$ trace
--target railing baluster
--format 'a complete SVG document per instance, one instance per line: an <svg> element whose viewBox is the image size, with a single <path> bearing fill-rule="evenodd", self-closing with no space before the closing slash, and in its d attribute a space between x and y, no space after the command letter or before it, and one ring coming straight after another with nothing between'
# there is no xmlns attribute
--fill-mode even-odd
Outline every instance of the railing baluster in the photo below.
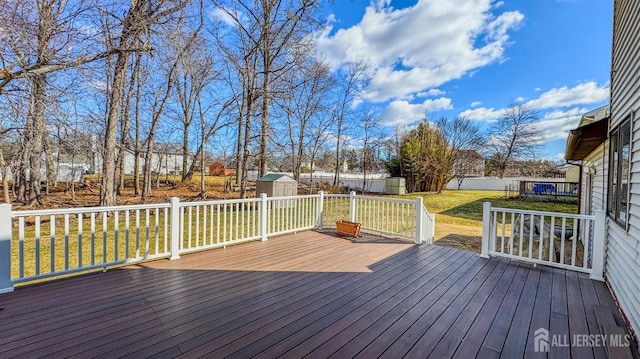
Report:
<svg viewBox="0 0 640 359"><path fill-rule="evenodd" d="M566 221L566 217L562 217L561 232L561 243L560 262L561 264L565 264L565 237Z"/></svg>
<svg viewBox="0 0 640 359"><path fill-rule="evenodd" d="M210 205L210 213L209 217L210 221L209 226L210 231L209 236L209 244L212 245L213 245L214 223L214 205Z"/></svg>
<svg viewBox="0 0 640 359"><path fill-rule="evenodd" d="M25 274L24 275L25 263L24 252L25 252L24 248L25 228L25 218L21 216L18 219L18 224L19 232L18 236L19 242L19 278L24 278Z"/></svg>
<svg viewBox="0 0 640 359"><path fill-rule="evenodd" d="M227 235L227 205L226 202L223 206L223 243L225 243L226 245Z"/></svg>
<svg viewBox="0 0 640 359"><path fill-rule="evenodd" d="M169 221L168 212L168 208L165 207L163 210L164 214L164 242L163 253L167 253L168 251L168 225Z"/></svg>
<svg viewBox="0 0 640 359"><path fill-rule="evenodd" d="M591 235L590 237L592 221L585 219L583 223L583 230L585 234L582 241L583 253L583 262L582 267L586 269L588 268L588 259L591 255L590 243ZM575 241L575 236L574 239Z"/></svg>
<svg viewBox="0 0 640 359"><path fill-rule="evenodd" d="M206 246L207 242L207 206L205 205L202 206L203 212L203 221L202 240L202 245L205 246Z"/></svg>
<svg viewBox="0 0 640 359"><path fill-rule="evenodd" d="M572 235L571 240L572 238L572 246L571 265L575 267L576 259L576 249L578 233L577 232L577 224L578 220L574 218L573 222L573 226Z"/></svg>
<svg viewBox="0 0 640 359"><path fill-rule="evenodd" d="M188 219L188 244L187 248L190 249L192 248L192 207L190 206L189 205L187 213Z"/></svg>
<svg viewBox="0 0 640 359"><path fill-rule="evenodd" d="M231 238L233 238L238 239L239 235L239 222L240 224L239 217L239 204L237 201L235 204L235 236Z"/></svg>
<svg viewBox="0 0 640 359"><path fill-rule="evenodd" d="M157 255L159 252L159 219L160 213L159 215L160 209L155 207L154 211L154 215L155 219L154 218L155 242L155 254Z"/></svg>
<svg viewBox="0 0 640 359"><path fill-rule="evenodd" d="M553 263L554 261L555 263L555 252L554 248L555 244L555 216L551 215L550 228L550 236L549 257L549 261Z"/></svg>
<svg viewBox="0 0 640 359"><path fill-rule="evenodd" d="M38 275L40 274L40 234L41 236L40 229L40 216L36 216L35 219L35 226L36 224L35 233L35 245L34 243L35 249L35 274Z"/></svg>
<svg viewBox="0 0 640 359"><path fill-rule="evenodd" d="M539 240L539 251L538 258L539 260L543 260L543 249L545 240L544 236L545 216L541 215L540 221Z"/></svg>
<svg viewBox="0 0 640 359"><path fill-rule="evenodd" d="M196 248L199 247L200 229L200 206L195 206L196 217L195 222L195 246Z"/></svg>
<svg viewBox="0 0 640 359"><path fill-rule="evenodd" d="M82 213L78 213L78 235L77 239L78 243L77 247L78 257L78 268L81 268L83 265L83 252L82 248L83 240L83 215Z"/></svg>
<svg viewBox="0 0 640 359"><path fill-rule="evenodd" d="M217 231L216 243L219 243L220 241L220 229L221 231L220 220L221 217L220 212L220 204L217 204L217 211L216 209L217 217L217 221L216 225Z"/></svg>
<svg viewBox="0 0 640 359"><path fill-rule="evenodd" d="M504 253L505 248L504 247L505 236L506 226L506 212L503 211L502 213L501 228L501 243L500 252L503 253ZM497 217L497 212L493 212L495 213L494 217Z"/></svg>
<svg viewBox="0 0 640 359"><path fill-rule="evenodd" d="M135 258L140 258L140 210L135 210Z"/></svg>
<svg viewBox="0 0 640 359"><path fill-rule="evenodd" d="M102 239L102 253L103 251L102 259L103 257L102 264L107 263L107 236L108 230L107 232L108 218L108 214L106 211L102 212L102 228L103 232Z"/></svg>
<svg viewBox="0 0 640 359"><path fill-rule="evenodd" d="M511 215L511 226L509 242L509 254L512 255L513 255L513 248L514 234L516 230L515 225L515 218L516 214L512 212Z"/></svg>
<svg viewBox="0 0 640 359"><path fill-rule="evenodd" d="M240 210L241 226L240 225L241 233L241 238L246 238L245 235L245 213L246 203L242 203L240 206Z"/></svg>
<svg viewBox="0 0 640 359"><path fill-rule="evenodd" d="M180 237L179 244L180 250L181 252L184 248L184 224L185 222L184 217L185 213L184 208L183 206L180 206L180 215L179 213L180 222L179 226L180 228L179 233L180 231ZM173 252L173 247L172 250Z"/></svg>
<svg viewBox="0 0 640 359"><path fill-rule="evenodd" d="M119 211L114 211L114 261L118 261L119 259Z"/></svg>
<svg viewBox="0 0 640 359"><path fill-rule="evenodd" d="M533 244L533 238L535 226L535 217L532 213L530 216L530 222L531 224L529 230L529 239L528 252L528 256L529 258L533 258L533 252L532 254Z"/></svg>
<svg viewBox="0 0 640 359"><path fill-rule="evenodd" d="M91 257L90 258L90 262L92 266L95 265L95 212L91 212L90 219L90 253Z"/></svg>
<svg viewBox="0 0 640 359"><path fill-rule="evenodd" d="M128 259L130 254L130 211L127 209L125 212L125 259Z"/></svg>
<svg viewBox="0 0 640 359"><path fill-rule="evenodd" d="M49 219L50 223L50 241L49 246L50 246L49 250L50 260L50 273L54 273L55 271L55 235L56 229L55 227L56 219L55 215L50 215Z"/></svg>

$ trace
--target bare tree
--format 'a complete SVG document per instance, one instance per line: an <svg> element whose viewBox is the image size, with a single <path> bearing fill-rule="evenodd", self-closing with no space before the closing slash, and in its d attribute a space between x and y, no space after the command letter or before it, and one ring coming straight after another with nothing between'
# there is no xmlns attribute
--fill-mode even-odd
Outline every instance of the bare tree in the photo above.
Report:
<svg viewBox="0 0 640 359"><path fill-rule="evenodd" d="M269 140L270 118L271 106L280 77L292 68L295 63L290 57L296 53L290 50L298 45L311 27L316 24L313 16L320 2L316 0L304 0L297 2L282 0L267 0L255 1L233 0L228 2L221 1L217 3L218 8L225 12L227 17L240 31L243 38L247 40L244 47L248 52L244 54L258 60L251 63L253 71L260 76L259 80L260 100L260 114L259 175L264 175L267 170L267 152ZM253 100L252 96L244 96L249 100Z"/></svg>
<svg viewBox="0 0 640 359"><path fill-rule="evenodd" d="M318 149L316 143L327 135L315 133L314 129L322 126L329 116L327 116L328 109L327 102L333 82L327 66L312 59L308 59L305 63L300 65L296 71L291 71L290 75L286 78L289 90L287 96L283 96L279 102L280 107L284 113L284 121L283 126L288 131L280 131L280 136L276 135L278 144L292 163L293 175L296 180L300 179L301 166L305 156L310 155L314 147L316 154Z"/></svg>
<svg viewBox="0 0 640 359"><path fill-rule="evenodd" d="M539 113L525 105L526 104L513 103L505 109L502 117L491 126L488 140L489 144L489 153L492 166L496 168L498 176L502 178L509 163L517 159L525 159L534 157L540 145L540 138L533 126L539 119Z"/></svg>
<svg viewBox="0 0 640 359"><path fill-rule="evenodd" d="M363 173L363 193L367 191L367 173L376 169L376 156L374 156L375 149L381 142L381 130L379 126L379 118L374 114L370 112L365 114L360 123L360 129L362 145L360 166Z"/></svg>
<svg viewBox="0 0 640 359"><path fill-rule="evenodd" d="M115 177L116 161L116 138L121 108L121 100L124 92L125 80L130 53L125 51L119 51L117 55L113 70L108 101L108 106L104 139L103 169L100 192L100 205L116 205ZM145 38L142 44L148 44L151 40L150 27L162 20L183 9L188 4L189 0L179 1L161 1L141 0L132 3L122 23L121 29L116 39L117 47L124 50L136 50L135 46L140 38ZM160 108L165 109L161 104Z"/></svg>
<svg viewBox="0 0 640 359"><path fill-rule="evenodd" d="M17 0L0 2L0 27L4 33L0 40L0 95L15 91L9 86L18 79L41 79L47 74L73 68L106 58L121 51L127 50L113 47L106 48L98 41L102 28L97 31L87 31L87 19L97 16L97 12L101 10L94 0L75 1L69 4L67 0Z"/></svg>
<svg viewBox="0 0 640 359"><path fill-rule="evenodd" d="M335 153L336 160L334 170L335 173L333 186L338 186L342 162L341 150L344 145L344 140L345 130L350 119L353 114L351 106L352 106L363 85L362 83L364 79L367 66L365 62L362 61L354 63L350 63L347 68L345 77L338 81L339 91L339 99L334 110L335 136L336 138Z"/></svg>
<svg viewBox="0 0 640 359"><path fill-rule="evenodd" d="M464 165L476 160L477 152L484 146L485 140L481 130L477 123L464 118L458 118L450 119L443 117L436 121L436 125L445 140L446 145L439 157L442 167L440 185L437 192L440 193L445 189L448 182L455 178L456 174L455 170L457 165Z"/></svg>

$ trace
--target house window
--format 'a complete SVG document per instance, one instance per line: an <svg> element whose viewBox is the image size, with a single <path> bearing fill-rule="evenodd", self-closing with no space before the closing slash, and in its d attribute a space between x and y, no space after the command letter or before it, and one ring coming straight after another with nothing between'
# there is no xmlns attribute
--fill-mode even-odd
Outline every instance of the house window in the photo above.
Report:
<svg viewBox="0 0 640 359"><path fill-rule="evenodd" d="M609 182L608 215L618 223L626 228L628 208L630 152L630 140L631 130L629 117L620 124L616 126L610 134L610 156L609 161L610 165Z"/></svg>

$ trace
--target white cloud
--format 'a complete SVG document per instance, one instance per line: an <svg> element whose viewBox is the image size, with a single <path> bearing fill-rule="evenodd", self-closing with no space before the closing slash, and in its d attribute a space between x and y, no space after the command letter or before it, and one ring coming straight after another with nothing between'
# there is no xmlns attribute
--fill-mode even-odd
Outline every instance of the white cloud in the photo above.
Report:
<svg viewBox="0 0 640 359"><path fill-rule="evenodd" d="M470 106L472 107L476 107L481 105L483 103L479 101L475 101L471 103Z"/></svg>
<svg viewBox="0 0 640 359"><path fill-rule="evenodd" d="M609 88L605 85L599 85L594 82L586 82L571 88L565 86L558 88L554 88L543 93L537 98L528 101L523 104L535 110L539 110L554 109L551 112L544 114L542 121L569 117L576 118L589 111L585 108L576 108L566 111L561 111L560 109L578 105L595 104L599 103L607 99L609 95ZM468 109L458 115L472 120L491 121L503 116L504 108L499 109L480 107ZM524 97L519 97L514 101L521 104L524 100ZM475 107L473 102L470 107ZM578 113L575 111L583 111Z"/></svg>
<svg viewBox="0 0 640 359"><path fill-rule="evenodd" d="M348 62L366 61L372 68L369 87L362 94L363 99L373 102L383 102L391 99L406 98L411 94L421 92L462 76L478 68L494 62L504 60L503 53L509 42L508 32L519 25L525 17L519 12L515 11L496 14L491 0L444 1L440 0L420 0L413 6L401 9L392 9L389 1L379 0L368 6L359 24L347 29L341 29L331 35L331 25L317 37L320 50L335 69Z"/></svg>
<svg viewBox="0 0 640 359"><path fill-rule="evenodd" d="M428 99L420 104L413 104L403 100L392 101L381 114L380 119L382 125L391 127L401 125L406 125L425 119L428 113L434 111L451 109L451 99L442 97L437 99Z"/></svg>
<svg viewBox="0 0 640 359"><path fill-rule="evenodd" d="M530 107L535 109L558 108L602 102L608 98L609 94L609 88L605 85L599 85L595 82L585 82L570 88L566 86L552 89L543 93L536 99L531 100L526 103Z"/></svg>
<svg viewBox="0 0 640 359"><path fill-rule="evenodd" d="M445 95L446 93L445 91L438 89L434 88L432 89L427 90L429 91L424 91L416 93L415 97L432 97Z"/></svg>
<svg viewBox="0 0 640 359"><path fill-rule="evenodd" d="M589 109L580 107L576 107L565 111L556 109L543 115L542 120L534 124L533 126L538 132L540 137L543 142L559 139L565 139L568 137L569 131L576 128L583 114L589 111Z"/></svg>
<svg viewBox="0 0 640 359"><path fill-rule="evenodd" d="M229 14L230 13L220 7L215 7L210 13L211 18L218 20L230 27L235 27L238 25L233 16ZM241 20L245 18L244 14L239 12L234 15ZM231 10L228 11L232 12Z"/></svg>
<svg viewBox="0 0 640 359"><path fill-rule="evenodd" d="M468 109L460 113L459 116L470 120L486 121L490 121L495 120L501 117L503 113L503 109L496 110L493 108L478 107L480 108Z"/></svg>

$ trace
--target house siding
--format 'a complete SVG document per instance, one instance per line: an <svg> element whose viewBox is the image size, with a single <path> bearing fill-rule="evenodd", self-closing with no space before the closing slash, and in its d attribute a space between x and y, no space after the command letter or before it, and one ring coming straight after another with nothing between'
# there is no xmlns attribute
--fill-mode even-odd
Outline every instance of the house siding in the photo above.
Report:
<svg viewBox="0 0 640 359"><path fill-rule="evenodd" d="M605 275L634 331L640 333L640 270L640 119L634 114L640 106L638 91L640 84L640 49L638 37L640 33L640 3L636 0L614 0L614 15L611 84L611 129L630 117L632 122L632 132L629 186L629 202L628 229L609 219L606 265Z"/></svg>
<svg viewBox="0 0 640 359"><path fill-rule="evenodd" d="M582 198L580 205L580 213L587 214L592 214L597 210L606 210L606 191L608 172L607 160L605 154L605 148L609 149L607 141L601 145L593 152L583 160L583 168L581 182L584 184L588 183L588 178L591 174L591 185L589 189L583 189L583 192L587 190L590 197L590 201L587 200L587 192Z"/></svg>

